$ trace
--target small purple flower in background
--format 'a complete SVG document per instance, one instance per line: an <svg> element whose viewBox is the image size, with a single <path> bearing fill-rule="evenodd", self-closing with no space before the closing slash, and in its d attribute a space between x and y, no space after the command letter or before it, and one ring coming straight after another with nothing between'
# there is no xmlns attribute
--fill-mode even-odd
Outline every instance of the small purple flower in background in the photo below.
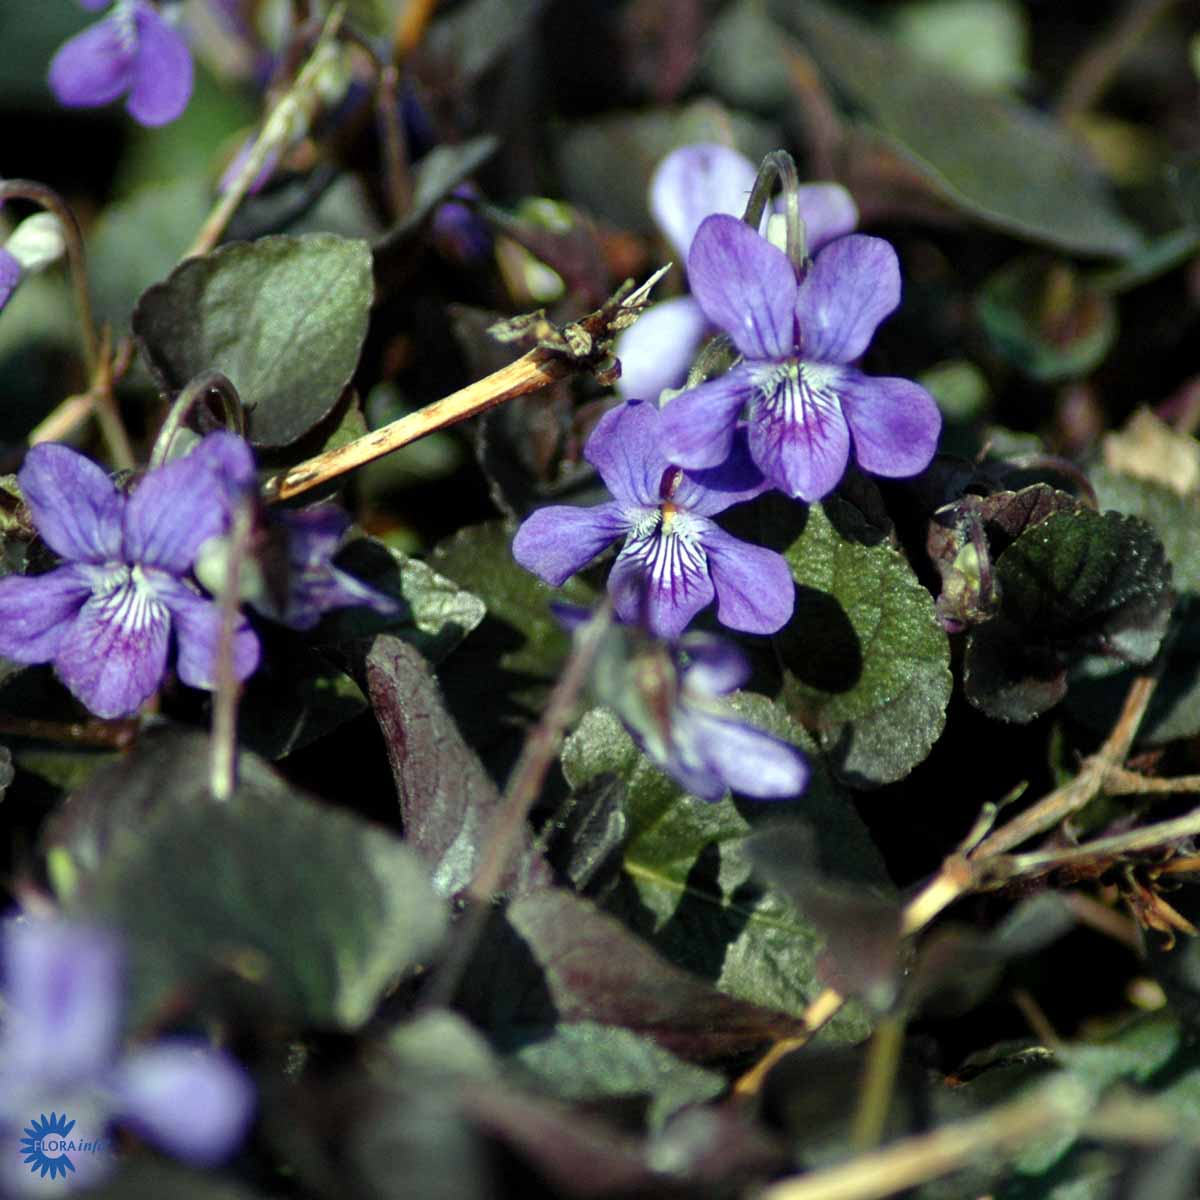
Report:
<svg viewBox="0 0 1200 1200"><path fill-rule="evenodd" d="M22 279L23 271L21 264L17 258L5 247L0 247L0 310L6 305Z"/></svg>
<svg viewBox="0 0 1200 1200"><path fill-rule="evenodd" d="M741 217L758 174L754 165L738 151L719 144L698 144L681 147L662 159L650 183L650 208L657 224L671 244L680 263L685 263L695 234L705 218L718 212ZM664 389L682 386L690 365L705 337L715 330L694 298L686 295L655 304L619 340L615 351L623 366L619 386L623 395L657 398ZM839 184L818 183L800 186L798 196L800 214L805 223L808 251L810 255L833 239L855 230L858 211L848 191Z"/></svg>
<svg viewBox="0 0 1200 1200"><path fill-rule="evenodd" d="M753 633L773 633L789 619L794 605L794 585L786 561L776 552L742 542L721 529L711 518L732 505L760 494L767 486L744 454L735 449L718 470L698 473L682 472L661 450L660 410L648 402L630 401L606 413L590 436L584 452L616 499L592 508L553 506L536 511L522 524L512 546L516 562L557 587L620 536L627 538L608 579L617 615L662 637L677 637L700 610L717 598L717 617L727 627Z"/></svg>
<svg viewBox="0 0 1200 1200"><path fill-rule="evenodd" d="M148 473L130 495L121 494L99 465L65 446L44 443L31 449L17 478L41 537L65 562L40 576L10 575L0 580L0 655L20 663L53 663L60 680L95 714L108 719L133 713L159 687L165 670L172 627L178 644L177 672L185 684L212 688L220 621L218 606L185 581L201 543L222 529L227 514L221 502L220 469L240 441L227 434L211 434L191 454ZM234 667L239 680L248 677L258 665L259 647L252 629L242 620L234 633Z"/></svg>
<svg viewBox="0 0 1200 1200"><path fill-rule="evenodd" d="M223 515L218 528L209 532L197 553L196 572L203 585L218 593L223 585L228 547L227 536L235 505L248 501L254 508L256 527L248 563L243 565L242 598L265 617L301 631L313 628L325 612L341 607L366 606L387 616L396 613L398 604L333 565L332 559L351 522L348 514L328 504L301 510L264 510L258 505L254 459L246 441L224 434L228 441L220 462L219 506Z"/></svg>
<svg viewBox="0 0 1200 1200"><path fill-rule="evenodd" d="M885 477L909 477L925 469L935 452L942 418L932 397L920 386L906 379L870 377L849 365L865 352L879 323L899 305L901 279L894 249L882 239L860 235L841 237L820 251L800 282L787 255L738 220L718 214L703 221L689 256L689 276L694 294L708 318L728 332L744 359L724 375L676 397L663 412L664 446L675 461L688 468L716 467L730 454L741 415L746 412L750 455L772 484L788 495L809 501L824 497L842 479L852 444L859 467Z"/></svg>
<svg viewBox="0 0 1200 1200"><path fill-rule="evenodd" d="M106 105L127 94L126 108L134 119L144 126L159 126L175 120L186 108L193 87L193 64L186 40L163 17L151 0L118 0L106 18L67 41L56 53L49 66L49 83L59 102L68 107L93 107ZM86 10L99 11L109 0L78 0Z"/></svg>
<svg viewBox="0 0 1200 1200"><path fill-rule="evenodd" d="M102 1142L111 1122L122 1122L169 1153L201 1166L220 1162L235 1150L245 1135L254 1111L254 1086L237 1061L195 1038L165 1038L121 1053L123 966L118 942L105 931L58 922L11 919L3 925L0 960L3 970L4 1027L0 1035L0 1136L6 1151L0 1158L0 1192L45 1194L37 1171L46 1161L29 1146L24 1161L16 1152L21 1129L40 1129L39 1116L50 1113L77 1141ZM112 1165L112 1155L93 1149L50 1160L74 1185L96 1182Z"/></svg>

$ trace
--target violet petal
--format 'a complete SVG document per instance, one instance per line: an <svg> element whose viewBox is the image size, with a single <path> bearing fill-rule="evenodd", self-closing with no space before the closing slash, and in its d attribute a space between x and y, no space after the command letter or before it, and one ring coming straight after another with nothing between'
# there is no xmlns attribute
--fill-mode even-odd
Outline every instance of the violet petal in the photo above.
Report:
<svg viewBox="0 0 1200 1200"><path fill-rule="evenodd" d="M807 501L819 500L835 488L845 471L849 455L850 439L847 424L836 397L826 386L811 386L801 375L782 377L771 397L760 400L749 427L750 453L768 479L785 494Z"/></svg>
<svg viewBox="0 0 1200 1200"><path fill-rule="evenodd" d="M243 1140L255 1109L254 1087L243 1068L231 1057L202 1044L172 1038L129 1053L112 1076L111 1084L117 1096L120 1114L141 1134L177 1157L202 1165L214 1164L227 1158Z"/></svg>
<svg viewBox="0 0 1200 1200"><path fill-rule="evenodd" d="M538 510L525 520L517 532L512 547L513 558L522 566L556 588L591 561L629 528L630 522L619 503L610 502L591 508L552 506Z"/></svg>
<svg viewBox="0 0 1200 1200"><path fill-rule="evenodd" d="M53 56L48 71L49 84L59 103L67 107L90 107L106 105L117 99L127 91L133 82L137 47L121 22L113 16L87 28L64 43Z"/></svg>
<svg viewBox="0 0 1200 1200"><path fill-rule="evenodd" d="M681 259L686 259L698 228L707 216L718 213L731 215L740 219L745 210L757 173L753 164L736 150L723 145L713 143L682 146L668 154L655 170L650 183L650 208L655 220Z"/></svg>
<svg viewBox="0 0 1200 1200"><path fill-rule="evenodd" d="M757 392L749 368L743 364L735 367L725 374L677 396L662 410L661 433L663 450L670 461L691 471L719 467L728 460L733 450L735 432L740 414Z"/></svg>
<svg viewBox="0 0 1200 1200"><path fill-rule="evenodd" d="M189 686L212 690L216 685L217 659L221 620L219 604L198 594L177 579L162 579L155 582L159 597L174 619L178 651L176 667L180 679ZM258 638L244 617L239 614L234 629L233 656L234 675L239 681L247 678L257 669L260 653Z"/></svg>
<svg viewBox="0 0 1200 1200"><path fill-rule="evenodd" d="M775 551L739 540L715 526L704 535L703 542L717 599L717 620L727 628L755 634L771 634L779 630L790 619L794 607L795 589L790 570L784 558Z"/></svg>
<svg viewBox="0 0 1200 1200"><path fill-rule="evenodd" d="M654 635L669 639L677 638L696 614L712 602L714 591L705 554L699 539L691 533L663 532L661 526L645 536L630 536L614 564L607 584L617 614L624 622L641 625ZM692 518L685 514L675 514L674 522L712 526L705 518Z"/></svg>
<svg viewBox="0 0 1200 1200"><path fill-rule="evenodd" d="M634 325L619 335L614 351L621 364L621 374L617 385L622 396L656 401L664 389L683 387L691 364L710 326L702 310L691 296L683 296L662 301L648 308Z"/></svg>
<svg viewBox="0 0 1200 1200"><path fill-rule="evenodd" d="M685 471L672 497L680 507L704 516L713 516L736 504L755 498L771 487L749 454L747 431L739 427L735 432L729 456L723 463L715 467Z"/></svg>
<svg viewBox="0 0 1200 1200"><path fill-rule="evenodd" d="M126 106L131 116L144 126L157 127L173 121L182 114L190 98L193 85L193 66L190 51L181 33L166 22L152 5L138 0L135 12L138 40L132 88Z"/></svg>
<svg viewBox="0 0 1200 1200"><path fill-rule="evenodd" d="M48 545L64 558L97 563L122 559L121 517L124 501L107 475L96 463L66 446L44 443L30 449L17 478L39 532Z"/></svg>
<svg viewBox="0 0 1200 1200"><path fill-rule="evenodd" d="M180 576L190 569L202 544L225 530L228 518L227 505L208 458L194 451L147 474L127 499L124 516L125 551L128 561L146 563Z"/></svg>
<svg viewBox="0 0 1200 1200"><path fill-rule="evenodd" d="M111 1063L117 1048L123 1002L122 957L115 939L103 930L56 921L12 920L3 927L3 956L9 1017L2 1046L3 1061L28 1084L36 1080L50 1085L88 1082Z"/></svg>
<svg viewBox="0 0 1200 1200"><path fill-rule="evenodd" d="M805 224L808 254L813 255L831 241L854 231L858 225L859 214L853 198L847 189L837 183L815 183L801 186L798 190L798 200L800 215Z"/></svg>
<svg viewBox="0 0 1200 1200"><path fill-rule="evenodd" d="M745 724L733 717L723 718L706 713L693 712L691 716L698 746L707 765L734 791L756 799L783 799L798 796L807 784L809 772L804 756L796 747L764 731Z"/></svg>
<svg viewBox="0 0 1200 1200"><path fill-rule="evenodd" d="M723 695L744 685L750 676L751 670L749 660L734 644L721 638L706 634L688 634L681 642L680 649L685 652L689 663L683 668L683 684L686 689L709 696Z"/></svg>
<svg viewBox="0 0 1200 1200"><path fill-rule="evenodd" d="M132 577L126 567L112 569L124 573L124 581L88 599L61 641L55 661L56 672L67 687L91 712L105 719L131 715L157 690L164 675L170 628L170 613L157 595L155 586L138 570Z"/></svg>
<svg viewBox="0 0 1200 1200"><path fill-rule="evenodd" d="M795 301L795 314L803 358L825 363L847 364L864 354L880 322L899 305L901 284L898 260L892 246L882 239L863 235L851 235L832 242L819 253L800 286Z"/></svg>
<svg viewBox="0 0 1200 1200"><path fill-rule="evenodd" d="M698 230L688 258L689 282L693 293L709 320L729 333L738 349L748 358L775 359L791 354L795 340L794 314L798 285L788 256L742 222L724 214L707 217Z"/></svg>
<svg viewBox="0 0 1200 1200"><path fill-rule="evenodd" d="M39 576L9 575L0 580L0 656L19 663L45 663L55 659L65 633L93 590L88 566L68 564Z"/></svg>
<svg viewBox="0 0 1200 1200"><path fill-rule="evenodd" d="M941 425L941 414L931 395L918 384L902 378L867 376L848 368L837 386L843 409L852 434L856 460L864 470L886 477L906 477L920 473L928 466L936 451Z"/></svg>
<svg viewBox="0 0 1200 1200"><path fill-rule="evenodd" d="M584 456L595 466L608 489L616 499L628 503L654 506L660 501L660 485L664 471L672 464L662 449L662 420L660 411L654 403L642 400L629 400L606 412L594 428L585 446Z"/></svg>
<svg viewBox="0 0 1200 1200"><path fill-rule="evenodd" d="M0 247L0 310L5 307L21 280L23 269L19 260L7 249Z"/></svg>

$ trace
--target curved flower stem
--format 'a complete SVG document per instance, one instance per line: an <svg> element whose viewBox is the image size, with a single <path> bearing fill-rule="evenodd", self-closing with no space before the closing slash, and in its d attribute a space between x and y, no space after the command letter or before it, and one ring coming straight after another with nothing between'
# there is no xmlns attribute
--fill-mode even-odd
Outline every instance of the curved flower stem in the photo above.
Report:
<svg viewBox="0 0 1200 1200"><path fill-rule="evenodd" d="M244 410L235 386L224 374L218 371L210 371L195 377L181 390L160 430L148 464L151 469L161 466L168 460L172 443L197 403L215 395L221 402L227 428L240 436L245 432Z"/></svg>
<svg viewBox="0 0 1200 1200"><path fill-rule="evenodd" d="M743 218L744 222L757 232L776 179L779 183L785 207L786 252L797 272L803 271L807 258L806 228L799 209L799 180L794 160L786 151L778 150L766 156L763 160Z"/></svg>
<svg viewBox="0 0 1200 1200"><path fill-rule="evenodd" d="M290 143L294 130L307 120L307 114L316 102L318 78L327 67L344 14L344 9L340 6L332 11L308 59L292 85L272 108L237 175L209 214L184 258L205 254L215 247L237 208L266 164L270 155Z"/></svg>
<svg viewBox="0 0 1200 1200"><path fill-rule="evenodd" d="M577 701L612 621L611 600L606 597L586 624L576 634L572 651L537 726L529 733L483 847L482 857L465 895L470 906L460 924L457 937L421 1004L434 1007L450 1003L487 923L492 901L508 869L530 812L539 795Z"/></svg>
<svg viewBox="0 0 1200 1200"><path fill-rule="evenodd" d="M17 198L32 201L56 217L63 231L69 270L76 299L85 365L90 382L87 405L97 416L114 465L129 470L136 464L133 449L119 415L112 393L113 371L107 339L98 333L92 308L82 232L72 210L58 193L38 182L26 180L0 180L0 199ZM83 404L71 405L72 413L76 408L86 411ZM31 436L31 444L48 438ZM34 431L35 435L46 425L45 421Z"/></svg>
<svg viewBox="0 0 1200 1200"><path fill-rule="evenodd" d="M240 686L235 674L234 657L234 641L240 602L241 571L249 546L253 525L251 504L247 499L241 499L234 511L228 542L227 558L219 601L220 622L218 638L210 756L210 790L215 800L228 802L237 788L237 710Z"/></svg>

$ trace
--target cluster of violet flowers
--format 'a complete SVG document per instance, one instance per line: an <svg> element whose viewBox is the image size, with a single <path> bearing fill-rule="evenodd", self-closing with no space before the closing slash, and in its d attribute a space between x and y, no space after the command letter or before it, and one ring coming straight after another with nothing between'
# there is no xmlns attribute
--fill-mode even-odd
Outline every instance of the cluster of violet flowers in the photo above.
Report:
<svg viewBox="0 0 1200 1200"><path fill-rule="evenodd" d="M531 514L512 543L516 562L558 587L620 537L625 539L607 580L617 617L669 642L680 671L668 734L656 738L628 718L625 723L648 756L691 793L715 801L729 788L761 798L796 795L808 778L802 755L787 743L724 716L718 698L744 683L749 671L737 650L707 645L697 660L682 635L696 615L715 600L717 621L742 633L772 634L792 617L795 584L781 554L734 538L712 519L725 509L773 489L806 503L822 499L838 485L853 454L859 468L884 477L911 477L927 467L936 449L942 419L931 395L909 379L870 377L853 365L865 353L878 326L900 303L900 272L895 250L883 239L854 233L858 215L849 194L833 183L801 186L796 197L812 255L797 262L738 216L757 177L753 164L727 147L683 146L663 160L651 184L651 207L662 230L686 258L690 296L653 307L618 343L625 401L600 419L584 450L614 499L597 507L549 506ZM674 393L705 337L716 330L729 336L740 357L724 375Z"/></svg>
<svg viewBox="0 0 1200 1200"><path fill-rule="evenodd" d="M17 478L41 539L64 561L41 575L9 575L0 580L0 656L24 664L52 663L59 678L90 711L105 719L131 715L160 688L174 635L178 678L188 685L212 690L216 685L221 626L220 605L203 591L192 574L197 561L219 552L241 504L253 505L256 486L254 460L247 442L231 432L206 435L189 453L145 474L129 494L119 489L99 465L66 446L45 443L31 449ZM365 605L390 614L396 605L335 567L331 559L350 521L340 510L320 507L293 513L258 514L274 540L283 539L287 569L282 596L260 587L248 600L266 616L299 630L313 628L323 612L342 606ZM238 681L248 678L259 664L259 641L248 620L239 612L232 638L232 666Z"/></svg>
<svg viewBox="0 0 1200 1200"><path fill-rule="evenodd" d="M116 939L105 930L50 919L10 918L0 926L0 970L3 1022L0 1026L0 1138L7 1150L0 1160L0 1195L44 1194L47 1168L52 1179L60 1170L69 1186L95 1184L111 1169L115 1156L109 1151L56 1156L48 1162L18 1150L22 1128L31 1146L37 1134L39 1116L59 1116L74 1138L100 1147L112 1122L119 1122L169 1153L197 1165L211 1165L228 1157L242 1141L255 1112L254 1086L245 1071L232 1057L195 1037L168 1037L122 1049L124 957Z"/></svg>

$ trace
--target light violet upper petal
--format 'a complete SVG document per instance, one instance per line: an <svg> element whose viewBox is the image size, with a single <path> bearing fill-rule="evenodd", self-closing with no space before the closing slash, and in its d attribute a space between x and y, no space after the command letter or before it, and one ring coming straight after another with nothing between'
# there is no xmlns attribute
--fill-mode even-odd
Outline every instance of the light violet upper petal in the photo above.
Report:
<svg viewBox="0 0 1200 1200"><path fill-rule="evenodd" d="M744 685L750 676L751 669L749 661L739 648L725 639L707 634L697 633L684 636L679 648L687 654L688 663L683 670L683 685L689 692L707 697L723 695Z"/></svg>
<svg viewBox="0 0 1200 1200"><path fill-rule="evenodd" d="M660 411L655 404L644 400L629 400L606 412L594 428L585 446L584 456L595 466L608 489L617 500L640 505L658 504L663 474L671 464L662 447L663 437Z"/></svg>
<svg viewBox="0 0 1200 1200"><path fill-rule="evenodd" d="M94 462L66 446L44 443L30 449L17 478L39 532L49 546L64 558L88 562L119 561L122 557L121 515L124 502L106 473Z"/></svg>
<svg viewBox="0 0 1200 1200"><path fill-rule="evenodd" d="M711 322L728 332L741 353L751 359L777 359L792 354L795 338L794 313L798 288L792 265L785 254L742 222L725 215L714 215L703 221L693 242L688 261L689 280L692 293Z"/></svg>
<svg viewBox="0 0 1200 1200"><path fill-rule="evenodd" d="M849 235L832 242L818 253L795 297L795 313L802 358L824 363L847 364L864 354L879 324L896 309L900 300L901 285L898 259L891 245L882 239L863 235Z"/></svg>
<svg viewBox="0 0 1200 1200"><path fill-rule="evenodd" d="M671 462L691 471L721 467L733 453L738 418L757 391L749 368L743 363L715 379L702 384L672 399L662 411L661 430L663 451Z"/></svg>
<svg viewBox="0 0 1200 1200"><path fill-rule="evenodd" d="M209 1165L222 1161L238 1148L246 1133L255 1110L254 1087L246 1072L233 1058L204 1044L172 1038L135 1050L123 1060L111 1079L120 1115L142 1135L175 1156L196 1164Z"/></svg>
<svg viewBox="0 0 1200 1200"><path fill-rule="evenodd" d="M738 428L735 432L728 458L718 466L704 469L687 470L683 473L672 498L681 507L704 516L712 516L734 505L754 498L770 488L770 484L750 456L746 429Z"/></svg>
<svg viewBox="0 0 1200 1200"><path fill-rule="evenodd" d="M706 713L696 713L692 715L698 745L706 763L733 791L755 799L776 799L793 798L803 791L808 781L809 771L803 754L794 746L761 730L743 723L732 716L723 718Z"/></svg>
<svg viewBox="0 0 1200 1200"><path fill-rule="evenodd" d="M757 174L756 168L744 155L727 146L711 143L682 146L668 154L656 168L650 184L650 208L653 216L681 260L685 260L700 224L710 215L720 213L740 218L744 212Z"/></svg>
<svg viewBox="0 0 1200 1200"><path fill-rule="evenodd" d="M848 368L838 386L842 407L852 435L856 461L865 471L886 477L906 477L918 474L928 466L936 451L941 427L941 414L931 395L918 384L902 378L868 376Z"/></svg>
<svg viewBox="0 0 1200 1200"><path fill-rule="evenodd" d="M512 546L513 557L519 565L556 587L585 566L630 528L630 520L619 503L612 502L589 508L553 506L538 510L528 517L518 530Z"/></svg>
<svg viewBox="0 0 1200 1200"><path fill-rule="evenodd" d="M180 581L168 578L156 580L157 593L173 618L177 645L176 669L180 679L190 686L211 690L215 687L221 622L220 609L216 602L197 593ZM240 681L249 677L258 668L260 648L257 636L245 618L239 613L234 627L233 656L234 675Z"/></svg>
<svg viewBox="0 0 1200 1200"><path fill-rule="evenodd" d="M727 628L755 634L771 634L782 628L791 617L794 606L794 582L787 562L776 551L742 541L715 526L702 538L717 596L717 619Z"/></svg>
<svg viewBox="0 0 1200 1200"><path fill-rule="evenodd" d="M137 56L134 62L132 88L126 106L130 114L143 126L157 127L171 122L182 114L190 98L193 85L193 65L190 51L181 33L166 22L152 5L139 0L135 13L138 38Z"/></svg>
<svg viewBox="0 0 1200 1200"><path fill-rule="evenodd" d="M683 296L662 301L647 309L634 325L619 335L614 351L622 366L617 388L622 396L656 401L664 389L682 387L693 359L710 327L704 314L692 296Z"/></svg>
<svg viewBox="0 0 1200 1200"><path fill-rule="evenodd" d="M123 1000L122 956L116 940L105 930L58 921L16 920L6 923L3 930L3 958L8 1021L0 1051L7 1068L24 1077L21 1083L41 1082L47 1085L92 1082L112 1061L116 1053Z"/></svg>
<svg viewBox="0 0 1200 1200"><path fill-rule="evenodd" d="M758 402L749 424L749 444L752 457L772 484L787 495L807 501L820 499L836 487L846 469L850 447L849 431L837 397L827 386L809 386L802 369L798 372L780 375L771 393Z"/></svg>
<svg viewBox="0 0 1200 1200"><path fill-rule="evenodd" d="M69 107L90 107L106 105L123 95L133 83L137 47L119 21L110 17L91 26L70 39L60 47L52 59L48 71L49 84L60 104Z"/></svg>
<svg viewBox="0 0 1200 1200"><path fill-rule="evenodd" d="M712 602L714 591L705 553L697 537L662 532L661 527L644 536L630 536L613 566L608 582L616 613L625 623L638 624L654 635L669 639L678 638L696 614ZM711 526L705 518L690 518L695 525Z"/></svg>
<svg viewBox="0 0 1200 1200"><path fill-rule="evenodd" d="M60 642L55 661L56 672L71 692L94 714L106 719L132 715L159 687L165 670L170 628L170 614L144 577L130 578L108 591L95 593L84 605Z"/></svg>
<svg viewBox="0 0 1200 1200"><path fill-rule="evenodd" d="M180 576L190 569L201 544L226 530L229 515L226 498L208 459L194 451L148 473L127 499L124 516L125 551L128 561L149 564Z"/></svg>
<svg viewBox="0 0 1200 1200"><path fill-rule="evenodd" d="M92 592L92 583L88 565L68 564L38 576L9 575L0 580L0 656L19 663L44 663L53 661L67 630Z"/></svg>
<svg viewBox="0 0 1200 1200"><path fill-rule="evenodd" d="M800 215L805 224L808 255L813 255L828 243L855 230L859 219L858 209L849 191L838 183L814 183L801 186L798 190L798 200Z"/></svg>

